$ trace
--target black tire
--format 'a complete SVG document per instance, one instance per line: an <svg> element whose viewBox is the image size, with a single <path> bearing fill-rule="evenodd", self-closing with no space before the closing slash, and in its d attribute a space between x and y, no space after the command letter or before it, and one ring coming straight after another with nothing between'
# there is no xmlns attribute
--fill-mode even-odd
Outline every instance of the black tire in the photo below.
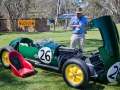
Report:
<svg viewBox="0 0 120 90"><path fill-rule="evenodd" d="M67 84L68 86L76 88L81 88L82 89L86 87L89 83L91 75L90 76L90 71L88 67L85 62L77 58L71 58L71 59L65 62L62 68L62 75L64 79L64 80Z"/></svg>
<svg viewBox="0 0 120 90"><path fill-rule="evenodd" d="M1 62L4 68L5 67L7 69L11 68L10 67L10 64L8 58L8 53L13 50L14 50L14 48L10 46L6 46L1 49L0 56Z"/></svg>

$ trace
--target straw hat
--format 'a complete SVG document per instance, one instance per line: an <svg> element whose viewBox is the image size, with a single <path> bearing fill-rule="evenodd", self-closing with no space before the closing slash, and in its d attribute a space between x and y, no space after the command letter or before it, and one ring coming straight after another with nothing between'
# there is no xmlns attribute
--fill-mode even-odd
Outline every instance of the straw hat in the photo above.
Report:
<svg viewBox="0 0 120 90"><path fill-rule="evenodd" d="M83 13L82 8L76 8L75 14L76 13Z"/></svg>

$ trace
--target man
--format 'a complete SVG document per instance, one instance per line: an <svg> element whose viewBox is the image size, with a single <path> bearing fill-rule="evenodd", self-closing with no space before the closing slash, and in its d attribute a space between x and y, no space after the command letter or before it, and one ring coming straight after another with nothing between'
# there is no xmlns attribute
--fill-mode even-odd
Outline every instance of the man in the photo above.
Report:
<svg viewBox="0 0 120 90"><path fill-rule="evenodd" d="M72 28L72 33L70 47L72 48L76 48L76 44L78 41L79 47L79 48L83 50L84 49L85 39L85 32L86 34L85 28L88 24L88 22L86 18L82 13L83 13L82 8L77 8L75 12L77 15L78 16L73 17L70 21L70 28Z"/></svg>

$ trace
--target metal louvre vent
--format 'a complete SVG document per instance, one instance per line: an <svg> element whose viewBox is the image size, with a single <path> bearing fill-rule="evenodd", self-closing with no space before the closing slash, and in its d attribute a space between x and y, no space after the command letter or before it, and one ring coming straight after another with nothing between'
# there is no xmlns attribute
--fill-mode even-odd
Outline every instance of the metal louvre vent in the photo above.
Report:
<svg viewBox="0 0 120 90"><path fill-rule="evenodd" d="M95 70L98 75L99 75L105 71L105 68L103 62L99 56L97 55L95 56L93 56L89 58L89 59L91 63L94 67Z"/></svg>

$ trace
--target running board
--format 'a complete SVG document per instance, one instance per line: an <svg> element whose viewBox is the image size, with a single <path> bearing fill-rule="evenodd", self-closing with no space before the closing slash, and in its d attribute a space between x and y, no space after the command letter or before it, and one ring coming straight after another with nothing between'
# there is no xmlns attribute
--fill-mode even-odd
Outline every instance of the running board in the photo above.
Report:
<svg viewBox="0 0 120 90"><path fill-rule="evenodd" d="M41 67L53 69L58 71L60 69L58 67L50 66L42 64L39 62L31 59L25 58L26 60L30 61L30 62L35 64L36 66L40 66Z"/></svg>

